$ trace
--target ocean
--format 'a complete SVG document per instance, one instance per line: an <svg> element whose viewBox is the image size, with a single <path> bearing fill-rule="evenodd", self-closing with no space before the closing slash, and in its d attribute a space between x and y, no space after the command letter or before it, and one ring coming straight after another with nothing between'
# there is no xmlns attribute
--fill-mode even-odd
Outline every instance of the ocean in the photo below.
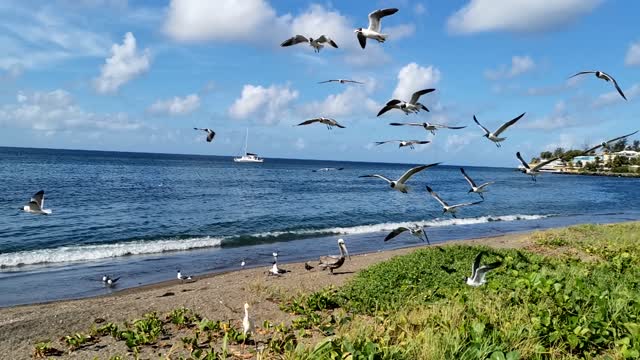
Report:
<svg viewBox="0 0 640 360"><path fill-rule="evenodd" d="M271 252L278 250L281 263L316 259L322 255L338 253L337 238L344 238L351 254L380 251L423 244L410 235L403 235L385 244L383 240L388 231L398 226L417 222L428 226L427 233L432 243L437 243L584 223L606 223L640 219L640 179L543 174L535 184L529 177L509 168L465 167L467 173L478 182L493 181L482 204L462 209L456 219L442 212L440 205L426 193L424 185L429 185L450 203L477 201L479 196L467 192L469 188L457 166L445 164L419 173L409 181L410 193L403 194L389 188L382 180L357 177L375 172L395 179L412 165L396 164L268 159L262 164L237 164L228 157L15 148L0 148L0 307L100 295L127 288L174 279L177 270L194 275L238 269L243 258L249 267L268 267L272 261ZM36 191L45 190L45 207L53 210L52 216L41 216L22 213L21 208ZM121 277L116 289L105 288L101 281L103 273ZM345 168L339 171L312 171L324 167Z"/></svg>

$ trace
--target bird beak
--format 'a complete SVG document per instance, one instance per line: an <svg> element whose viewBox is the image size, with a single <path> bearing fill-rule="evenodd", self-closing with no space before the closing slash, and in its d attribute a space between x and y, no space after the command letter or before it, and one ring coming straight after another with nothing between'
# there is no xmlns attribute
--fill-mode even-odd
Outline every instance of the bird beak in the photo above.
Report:
<svg viewBox="0 0 640 360"><path fill-rule="evenodd" d="M342 245L344 249L345 253L349 259L350 261L351 259L351 258L347 249L346 245L342 244Z"/></svg>

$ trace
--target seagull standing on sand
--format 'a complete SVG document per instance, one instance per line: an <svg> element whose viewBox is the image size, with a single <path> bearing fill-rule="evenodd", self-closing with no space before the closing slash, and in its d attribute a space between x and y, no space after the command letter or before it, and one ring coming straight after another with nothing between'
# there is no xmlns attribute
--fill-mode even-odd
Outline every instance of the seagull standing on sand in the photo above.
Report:
<svg viewBox="0 0 640 360"><path fill-rule="evenodd" d="M240 264L241 268L244 269L246 265L245 258L243 258Z"/></svg>
<svg viewBox="0 0 640 360"><path fill-rule="evenodd" d="M479 204L484 201L471 202L458 204L454 205L450 205L447 203L436 193L427 185L426 188L430 195L440 203L443 208L443 214L448 212L455 218L457 218L456 213L460 208Z"/></svg>
<svg viewBox="0 0 640 360"><path fill-rule="evenodd" d="M339 256L332 255L326 256L321 256L319 260L319 267L323 269L329 269L331 274L334 275L333 270L340 268L344 264L345 260L345 256L349 257L349 261L351 259L343 239L338 239L338 243L340 254Z"/></svg>
<svg viewBox="0 0 640 360"><path fill-rule="evenodd" d="M482 257L485 252L483 251L476 256L472 265L472 272L471 277L466 277L466 284L475 287L480 286L486 283L486 279L485 279L487 272L501 266L502 262L498 261L490 264L484 265L480 265Z"/></svg>
<svg viewBox="0 0 640 360"><path fill-rule="evenodd" d="M278 267L277 262L278 261L273 261L272 266L269 271L268 274L269 275L279 276L290 271L283 269Z"/></svg>
<svg viewBox="0 0 640 360"><path fill-rule="evenodd" d="M331 80L322 81L317 84L320 84L333 82L337 82L341 84L350 83L360 84L364 84L363 82L353 81L355 80L341 79L329 79Z"/></svg>
<svg viewBox="0 0 640 360"><path fill-rule="evenodd" d="M326 36L322 35L316 39L306 37L302 35L297 35L290 38L281 43L281 47L286 47L302 43L307 43L313 48L316 53L319 53L324 46L324 44L328 44L334 48L338 48L338 46L333 40Z"/></svg>
<svg viewBox="0 0 640 360"><path fill-rule="evenodd" d="M521 172L531 176L532 181L536 182L537 180L536 176L537 176L541 173L540 169L550 163L559 159L559 157L552 158L542 162L537 163L536 165L532 167L524 160L519 152L515 153L522 165Z"/></svg>
<svg viewBox="0 0 640 360"><path fill-rule="evenodd" d="M430 143L430 141L414 140L389 140L387 141L375 142L376 145L383 145L383 144L396 142L399 143L399 148L405 147L409 147L411 149L415 149L414 145L421 145Z"/></svg>
<svg viewBox="0 0 640 360"><path fill-rule="evenodd" d="M188 280L192 280L192 276L188 275L182 275L182 274L180 270L177 270L177 279L183 281Z"/></svg>
<svg viewBox="0 0 640 360"><path fill-rule="evenodd" d="M386 242L394 238L404 232L409 231L411 235L412 235L418 238L422 241L430 245L429 240L423 227L417 224L416 224L411 227L399 227L395 229L386 236L384 240Z"/></svg>
<svg viewBox="0 0 640 360"><path fill-rule="evenodd" d="M495 143L497 147L501 147L500 142L504 141L507 137L501 138L499 137L501 133L505 131L509 127L516 123L519 119L523 117L526 113L522 113L522 114L515 118L509 121L504 124L494 132L489 131L489 130L480 124L475 115L474 114L473 118L476 124L481 128L482 128L485 133L484 137L487 137L491 141Z"/></svg>
<svg viewBox="0 0 640 360"><path fill-rule="evenodd" d="M206 140L207 142L211 142L214 138L216 133L212 130L208 128L195 128L194 126L194 130L198 130L203 131L207 133L207 136Z"/></svg>
<svg viewBox="0 0 640 360"><path fill-rule="evenodd" d="M360 44L363 50L364 48L365 50L367 38L378 41L379 43L383 43L387 40L388 35L380 33L381 29L381 20L383 17L395 14L399 10L396 8L388 8L386 9L382 9L371 12L368 16L369 24L367 29L359 28L354 31Z"/></svg>
<svg viewBox="0 0 640 360"><path fill-rule="evenodd" d="M461 166L460 170L466 180L469 184L471 188L468 192L469 193L477 193L484 201L484 197L483 192L487 191L486 187L494 183L493 181L484 183L478 186L466 173L464 169Z"/></svg>
<svg viewBox="0 0 640 360"><path fill-rule="evenodd" d="M617 137L616 138L605 141L593 147L586 150L581 155L585 155L590 153L600 148L609 149L611 144L615 142L626 138L634 135L639 132L637 131L636 131L629 134Z"/></svg>
<svg viewBox="0 0 640 360"><path fill-rule="evenodd" d="M607 82L612 82L617 91L623 99L627 100L626 96L625 95L615 79L611 76L604 72L600 71L583 71L575 74L568 78L572 78L580 75L593 73L598 78L603 80Z"/></svg>
<svg viewBox="0 0 640 360"><path fill-rule="evenodd" d="M393 99L387 102L385 106L380 110L377 116L381 115L392 109L398 109L402 111L407 115L411 113L418 113L421 109L429 112L429 109L424 105L418 101L421 96L428 93L435 91L435 89L432 88L428 89L424 89L413 93L411 98L409 102L401 101L403 100Z"/></svg>
<svg viewBox="0 0 640 360"><path fill-rule="evenodd" d="M328 130L330 130L335 126L339 128L345 128L345 126L340 125L337 121L329 118L319 117L320 118L316 118L308 120L307 120L297 125L298 126L302 126L312 124L317 122L326 125Z"/></svg>
<svg viewBox="0 0 640 360"><path fill-rule="evenodd" d="M422 123L391 123L388 125L395 126L419 126L432 133L432 135L435 135L436 130L441 129L455 129L453 130L463 129L467 127L465 126L456 126L458 127L444 125L440 124L433 124L428 122L424 122Z"/></svg>
<svg viewBox="0 0 640 360"><path fill-rule="evenodd" d="M441 164L439 163L434 163L432 164L419 166L412 168L407 171L397 180L392 180L384 176L378 174L364 175L359 178L369 178L374 177L379 178L388 182L390 187L394 189L403 193L407 193L409 188L405 184L409 179L410 177L419 172L426 169Z"/></svg>
<svg viewBox="0 0 640 360"><path fill-rule="evenodd" d="M246 303L244 305L244 310L245 314L243 320L243 335L246 339L247 334L251 333L253 330L253 324L249 316L248 310L250 306L248 305L250 304Z"/></svg>
<svg viewBox="0 0 640 360"><path fill-rule="evenodd" d="M30 201L27 205L23 206L23 211L34 214L49 215L53 212L49 209L44 209L44 192L45 191L41 190L34 194Z"/></svg>

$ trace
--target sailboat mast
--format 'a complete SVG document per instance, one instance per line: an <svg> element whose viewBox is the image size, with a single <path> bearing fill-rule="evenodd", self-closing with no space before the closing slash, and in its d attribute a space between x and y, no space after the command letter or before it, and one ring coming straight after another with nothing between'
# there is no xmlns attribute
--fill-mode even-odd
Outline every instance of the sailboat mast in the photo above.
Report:
<svg viewBox="0 0 640 360"><path fill-rule="evenodd" d="M248 137L248 127L246 130L245 144L244 151L244 155L248 154L247 153L247 149Z"/></svg>

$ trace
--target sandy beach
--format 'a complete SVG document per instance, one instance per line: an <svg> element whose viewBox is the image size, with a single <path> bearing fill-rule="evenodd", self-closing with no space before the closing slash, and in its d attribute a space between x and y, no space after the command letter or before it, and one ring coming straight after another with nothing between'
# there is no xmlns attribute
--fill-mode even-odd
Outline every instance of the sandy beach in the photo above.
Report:
<svg viewBox="0 0 640 360"><path fill-rule="evenodd" d="M181 283L177 280L122 291L106 296L42 304L19 306L0 309L0 342L0 359L31 359L35 343L49 340L60 349L66 349L59 342L60 336L86 331L98 320L117 323L138 318L148 312L166 313L178 307L188 307L207 319L228 320L238 323L243 318L242 306L246 301L252 306L251 311L255 324L260 325L265 320L276 323L291 321L291 316L280 310L277 303L268 299L278 294L290 295L318 290L331 285L340 286L353 277L357 271L395 256L412 252L421 247L414 247L395 250L353 256L333 277L328 272L313 270L305 272L304 263L281 264L291 272L279 277L266 276L266 268L255 268L200 277L191 283ZM452 242L448 244L484 245L497 248L523 248L529 245L529 234L510 234L505 236ZM59 358L80 359L108 358L114 354L127 355L127 349L123 342L114 343L106 347L95 345L86 347Z"/></svg>

